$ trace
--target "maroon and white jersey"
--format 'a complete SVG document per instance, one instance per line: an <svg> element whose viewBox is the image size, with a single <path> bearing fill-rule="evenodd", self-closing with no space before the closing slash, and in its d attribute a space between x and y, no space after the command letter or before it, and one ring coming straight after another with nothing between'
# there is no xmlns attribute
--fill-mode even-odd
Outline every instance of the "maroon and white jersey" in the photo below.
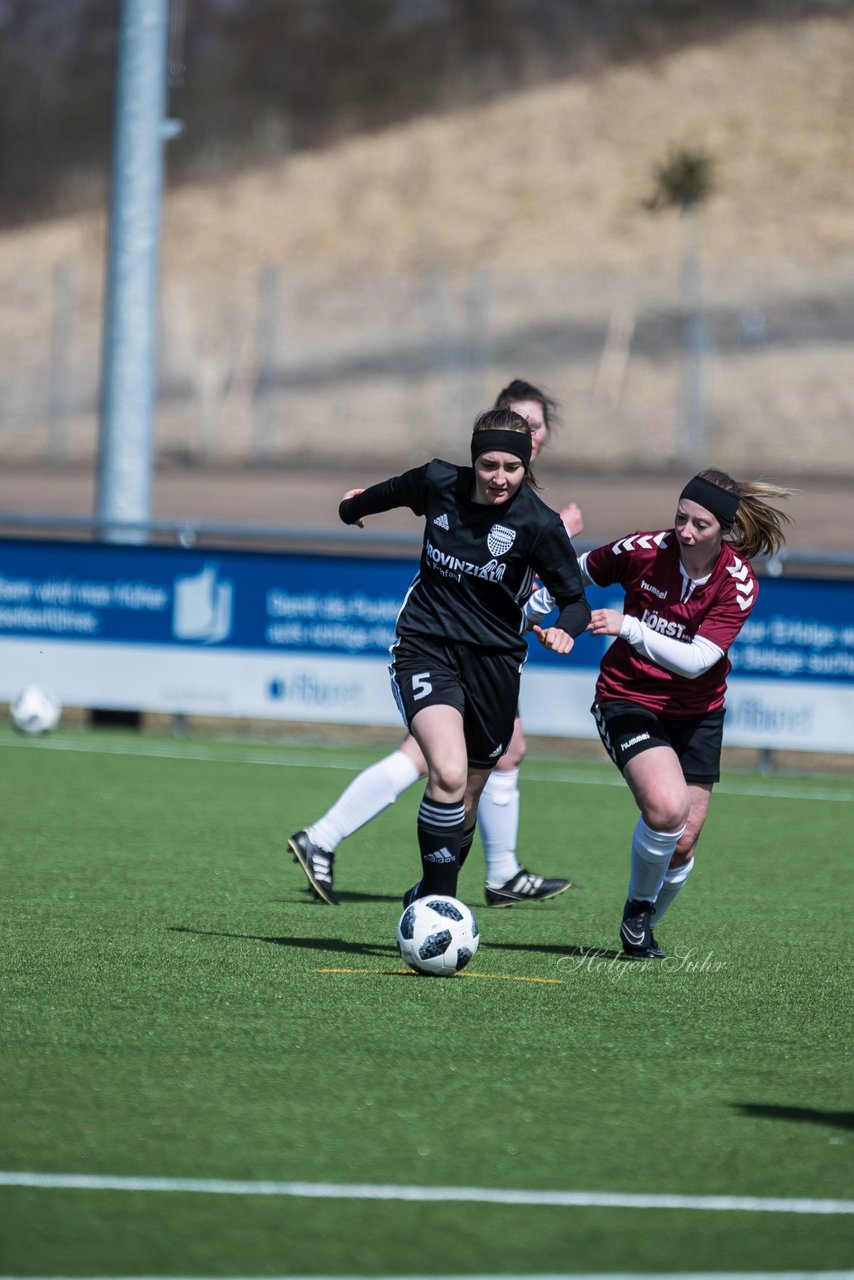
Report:
<svg viewBox="0 0 854 1280"><path fill-rule="evenodd" d="M721 650L721 658L695 678L679 674L655 663L623 638L616 638L603 657L596 688L597 700L627 699L672 718L699 716L724 706L726 681L731 665L726 653L742 628L758 597L758 582L749 563L724 542L716 565L705 579L691 579L682 566L674 529L655 532L640 532L589 552L584 559L584 569L593 584L602 587L617 583L626 590L622 613L640 620L649 630L689 645L696 637L709 642Z"/></svg>

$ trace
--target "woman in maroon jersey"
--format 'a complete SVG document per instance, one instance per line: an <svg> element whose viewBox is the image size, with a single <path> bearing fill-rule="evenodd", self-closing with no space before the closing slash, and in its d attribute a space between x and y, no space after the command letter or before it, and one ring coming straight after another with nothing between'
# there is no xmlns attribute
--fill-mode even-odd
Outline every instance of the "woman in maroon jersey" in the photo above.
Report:
<svg viewBox="0 0 854 1280"><path fill-rule="evenodd" d="M588 630L596 635L616 637L602 660L592 710L602 742L629 785L641 814L632 836L630 882L619 936L625 953L638 959L663 956L652 932L690 874L714 783L719 781L726 681L731 666L727 653L755 604L759 586L747 557L777 552L784 542L783 525L790 518L769 503L790 492L762 481L738 483L721 470L705 470L688 482L678 500L674 528L634 534L586 553L579 559L585 582L602 587L617 583L626 591L623 609L593 609ZM538 591L526 611L533 622L542 617L547 602Z"/></svg>

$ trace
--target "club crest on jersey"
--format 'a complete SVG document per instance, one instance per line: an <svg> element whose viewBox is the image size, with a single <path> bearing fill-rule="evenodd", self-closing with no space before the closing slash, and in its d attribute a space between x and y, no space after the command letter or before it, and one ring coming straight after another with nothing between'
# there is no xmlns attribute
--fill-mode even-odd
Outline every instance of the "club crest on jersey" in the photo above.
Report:
<svg viewBox="0 0 854 1280"><path fill-rule="evenodd" d="M509 551L515 541L516 531L500 524L492 525L487 538L487 545L491 554L495 556L503 556Z"/></svg>

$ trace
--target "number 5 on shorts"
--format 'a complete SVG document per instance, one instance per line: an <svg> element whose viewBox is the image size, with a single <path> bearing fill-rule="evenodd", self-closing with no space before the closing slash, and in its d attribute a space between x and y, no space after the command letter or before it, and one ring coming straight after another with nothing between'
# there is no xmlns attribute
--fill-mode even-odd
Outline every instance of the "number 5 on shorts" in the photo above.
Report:
<svg viewBox="0 0 854 1280"><path fill-rule="evenodd" d="M425 697L431 693L432 689L432 684L430 680L430 671L413 674L411 682L413 698L416 701Z"/></svg>

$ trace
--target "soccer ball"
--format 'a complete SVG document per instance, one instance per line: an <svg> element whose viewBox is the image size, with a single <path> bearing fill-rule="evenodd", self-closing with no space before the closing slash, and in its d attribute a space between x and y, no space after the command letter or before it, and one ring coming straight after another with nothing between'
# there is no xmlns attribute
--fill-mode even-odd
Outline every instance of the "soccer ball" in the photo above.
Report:
<svg viewBox="0 0 854 1280"><path fill-rule="evenodd" d="M29 685L10 703L10 713L13 724L19 731L30 734L40 734L49 732L58 724L62 710L60 701L50 690L38 685Z"/></svg>
<svg viewBox="0 0 854 1280"><path fill-rule="evenodd" d="M398 923L396 937L401 957L408 966L420 973L431 976L453 976L468 964L476 952L479 944L479 930L473 914L466 905L454 897L432 894L416 900L405 909Z"/></svg>

